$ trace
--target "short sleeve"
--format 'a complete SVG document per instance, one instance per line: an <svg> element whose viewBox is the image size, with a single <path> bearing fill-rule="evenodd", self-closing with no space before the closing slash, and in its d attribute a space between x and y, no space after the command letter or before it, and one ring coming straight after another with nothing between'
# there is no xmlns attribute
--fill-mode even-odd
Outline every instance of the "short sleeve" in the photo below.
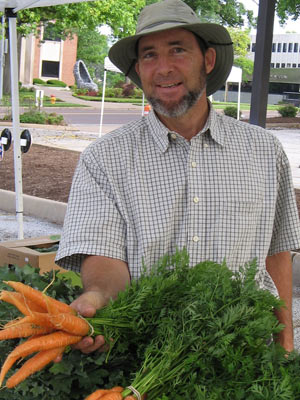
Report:
<svg viewBox="0 0 300 400"><path fill-rule="evenodd" d="M273 255L283 251L287 251L299 248L300 244L300 224L292 178L290 164L284 151L282 150L279 155L277 163L277 171L278 181L277 186L278 190L277 193L276 206L272 237L268 255Z"/></svg>
<svg viewBox="0 0 300 400"><path fill-rule="evenodd" d="M87 255L99 255L123 260L127 262L126 249L126 224L121 215L115 200L112 188L110 183L98 160L94 159L92 153L82 154L75 172L69 197L66 215L63 228L62 236L56 258L56 263L62 267L67 269L71 269L79 272L82 259Z"/></svg>

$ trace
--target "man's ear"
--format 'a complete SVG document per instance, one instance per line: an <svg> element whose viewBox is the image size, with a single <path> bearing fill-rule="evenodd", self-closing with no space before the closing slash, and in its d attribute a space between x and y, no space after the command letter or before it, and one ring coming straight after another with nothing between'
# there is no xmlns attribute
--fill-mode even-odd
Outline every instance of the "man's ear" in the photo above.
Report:
<svg viewBox="0 0 300 400"><path fill-rule="evenodd" d="M140 75L139 68L139 64L137 61L135 65L135 70L138 75L139 77Z"/></svg>
<svg viewBox="0 0 300 400"><path fill-rule="evenodd" d="M206 50L205 55L205 63L206 73L209 74L213 69L215 65L216 57L216 52L214 48L210 47Z"/></svg>

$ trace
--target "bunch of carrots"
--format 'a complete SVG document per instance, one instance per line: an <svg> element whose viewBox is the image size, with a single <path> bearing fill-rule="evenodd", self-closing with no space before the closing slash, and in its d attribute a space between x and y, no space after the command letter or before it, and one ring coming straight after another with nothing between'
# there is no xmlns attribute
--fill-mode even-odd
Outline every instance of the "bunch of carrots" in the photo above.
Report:
<svg viewBox="0 0 300 400"><path fill-rule="evenodd" d="M46 294L20 282L12 281L7 281L6 284L16 291L9 291L3 290L0 295L0 300L4 301L13 305L24 315L5 324L0 332L0 340L20 338L27 338L27 340L18 345L7 357L0 371L0 386L2 386L5 377L8 372L17 361L32 355L6 382L6 388L13 388L31 375L40 370L53 361L65 351L67 347L80 341L84 336L88 335L93 328L85 319L77 315L75 310L68 305L46 295ZM133 400L137 397L130 395L126 395L129 389L125 389L126 394L122 395L124 389L118 386L111 389L100 389L88 396L86 400L96 400L100 399L107 400Z"/></svg>
<svg viewBox="0 0 300 400"><path fill-rule="evenodd" d="M37 290L20 282L12 281L5 283L16 291L7 291L3 290L0 295L0 300L4 301L13 305L24 315L5 324L0 332L0 340L20 338L27 338L27 340L18 345L7 357L0 371L0 385L1 387L7 373L16 362L28 356L34 355L26 361L18 371L7 380L6 385L7 388L13 388L35 372L40 370L63 353L68 346L78 342L89 333L90 326L84 319L77 316L75 310L66 304L56 300Z"/></svg>

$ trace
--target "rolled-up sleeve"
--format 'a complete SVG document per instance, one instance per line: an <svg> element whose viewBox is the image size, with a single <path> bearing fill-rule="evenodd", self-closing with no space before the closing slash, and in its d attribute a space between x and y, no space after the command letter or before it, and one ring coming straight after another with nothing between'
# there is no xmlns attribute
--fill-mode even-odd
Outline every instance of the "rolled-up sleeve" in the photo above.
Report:
<svg viewBox="0 0 300 400"><path fill-rule="evenodd" d="M273 229L273 233L268 255L273 255L280 252L296 249L299 247L300 239L300 228L298 211L297 209L295 195L289 161L283 149L279 154L277 161L277 177L278 186L275 215Z"/></svg>
<svg viewBox="0 0 300 400"><path fill-rule="evenodd" d="M56 263L62 267L67 269L71 269L79 272L82 259L87 255L98 255L115 258L127 261L126 248L126 224L122 216L115 200L113 191L108 177L97 159L93 158L93 153L82 154L75 172L69 197L66 215L64 223L63 232L56 258Z"/></svg>

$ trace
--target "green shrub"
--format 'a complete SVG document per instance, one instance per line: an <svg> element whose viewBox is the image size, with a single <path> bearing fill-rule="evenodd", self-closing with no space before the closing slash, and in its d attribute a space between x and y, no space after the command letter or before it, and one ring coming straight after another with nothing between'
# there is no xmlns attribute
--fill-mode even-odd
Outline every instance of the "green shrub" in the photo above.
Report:
<svg viewBox="0 0 300 400"><path fill-rule="evenodd" d="M47 124L52 125L63 125L65 124L64 119L62 115L59 115L55 113L49 113L51 114L47 115L46 122L47 120Z"/></svg>
<svg viewBox="0 0 300 400"><path fill-rule="evenodd" d="M224 108L224 114L227 116L237 119L237 107L235 106L228 106ZM240 114L241 116L241 111Z"/></svg>
<svg viewBox="0 0 300 400"><path fill-rule="evenodd" d="M284 105L286 106L279 107L278 110L279 114L283 117L296 117L297 114L299 110L298 109L298 108L293 105Z"/></svg>
<svg viewBox="0 0 300 400"><path fill-rule="evenodd" d="M32 87L28 87L30 88L24 87L22 86L19 90L19 92L24 93L29 92L33 93L31 92L34 92L34 88Z"/></svg>
<svg viewBox="0 0 300 400"><path fill-rule="evenodd" d="M105 97L114 98L121 98L122 96L123 89L121 88L106 88L105 93ZM102 92L101 95L102 97Z"/></svg>
<svg viewBox="0 0 300 400"><path fill-rule="evenodd" d="M48 79L46 83L49 85L52 85L58 87L67 87L67 84L59 80L51 79L49 81Z"/></svg>
<svg viewBox="0 0 300 400"><path fill-rule="evenodd" d="M33 111L29 111L20 115L20 122L23 123L44 124L46 124L46 114L41 112Z"/></svg>
<svg viewBox="0 0 300 400"><path fill-rule="evenodd" d="M65 125L65 122L63 116L55 113L51 113L49 114L45 112L40 112L35 110L31 110L20 115L20 122L23 123L39 124L60 125Z"/></svg>
<svg viewBox="0 0 300 400"><path fill-rule="evenodd" d="M142 89L136 88L134 90L133 98L140 99L142 99L143 95L143 93Z"/></svg>
<svg viewBox="0 0 300 400"><path fill-rule="evenodd" d="M37 78L34 78L33 80L33 84L38 84L39 86L39 84L43 85L44 84L45 86L45 81L41 79Z"/></svg>
<svg viewBox="0 0 300 400"><path fill-rule="evenodd" d="M77 88L74 90L74 94L79 95L79 96L86 95L88 93L88 89L81 88Z"/></svg>

